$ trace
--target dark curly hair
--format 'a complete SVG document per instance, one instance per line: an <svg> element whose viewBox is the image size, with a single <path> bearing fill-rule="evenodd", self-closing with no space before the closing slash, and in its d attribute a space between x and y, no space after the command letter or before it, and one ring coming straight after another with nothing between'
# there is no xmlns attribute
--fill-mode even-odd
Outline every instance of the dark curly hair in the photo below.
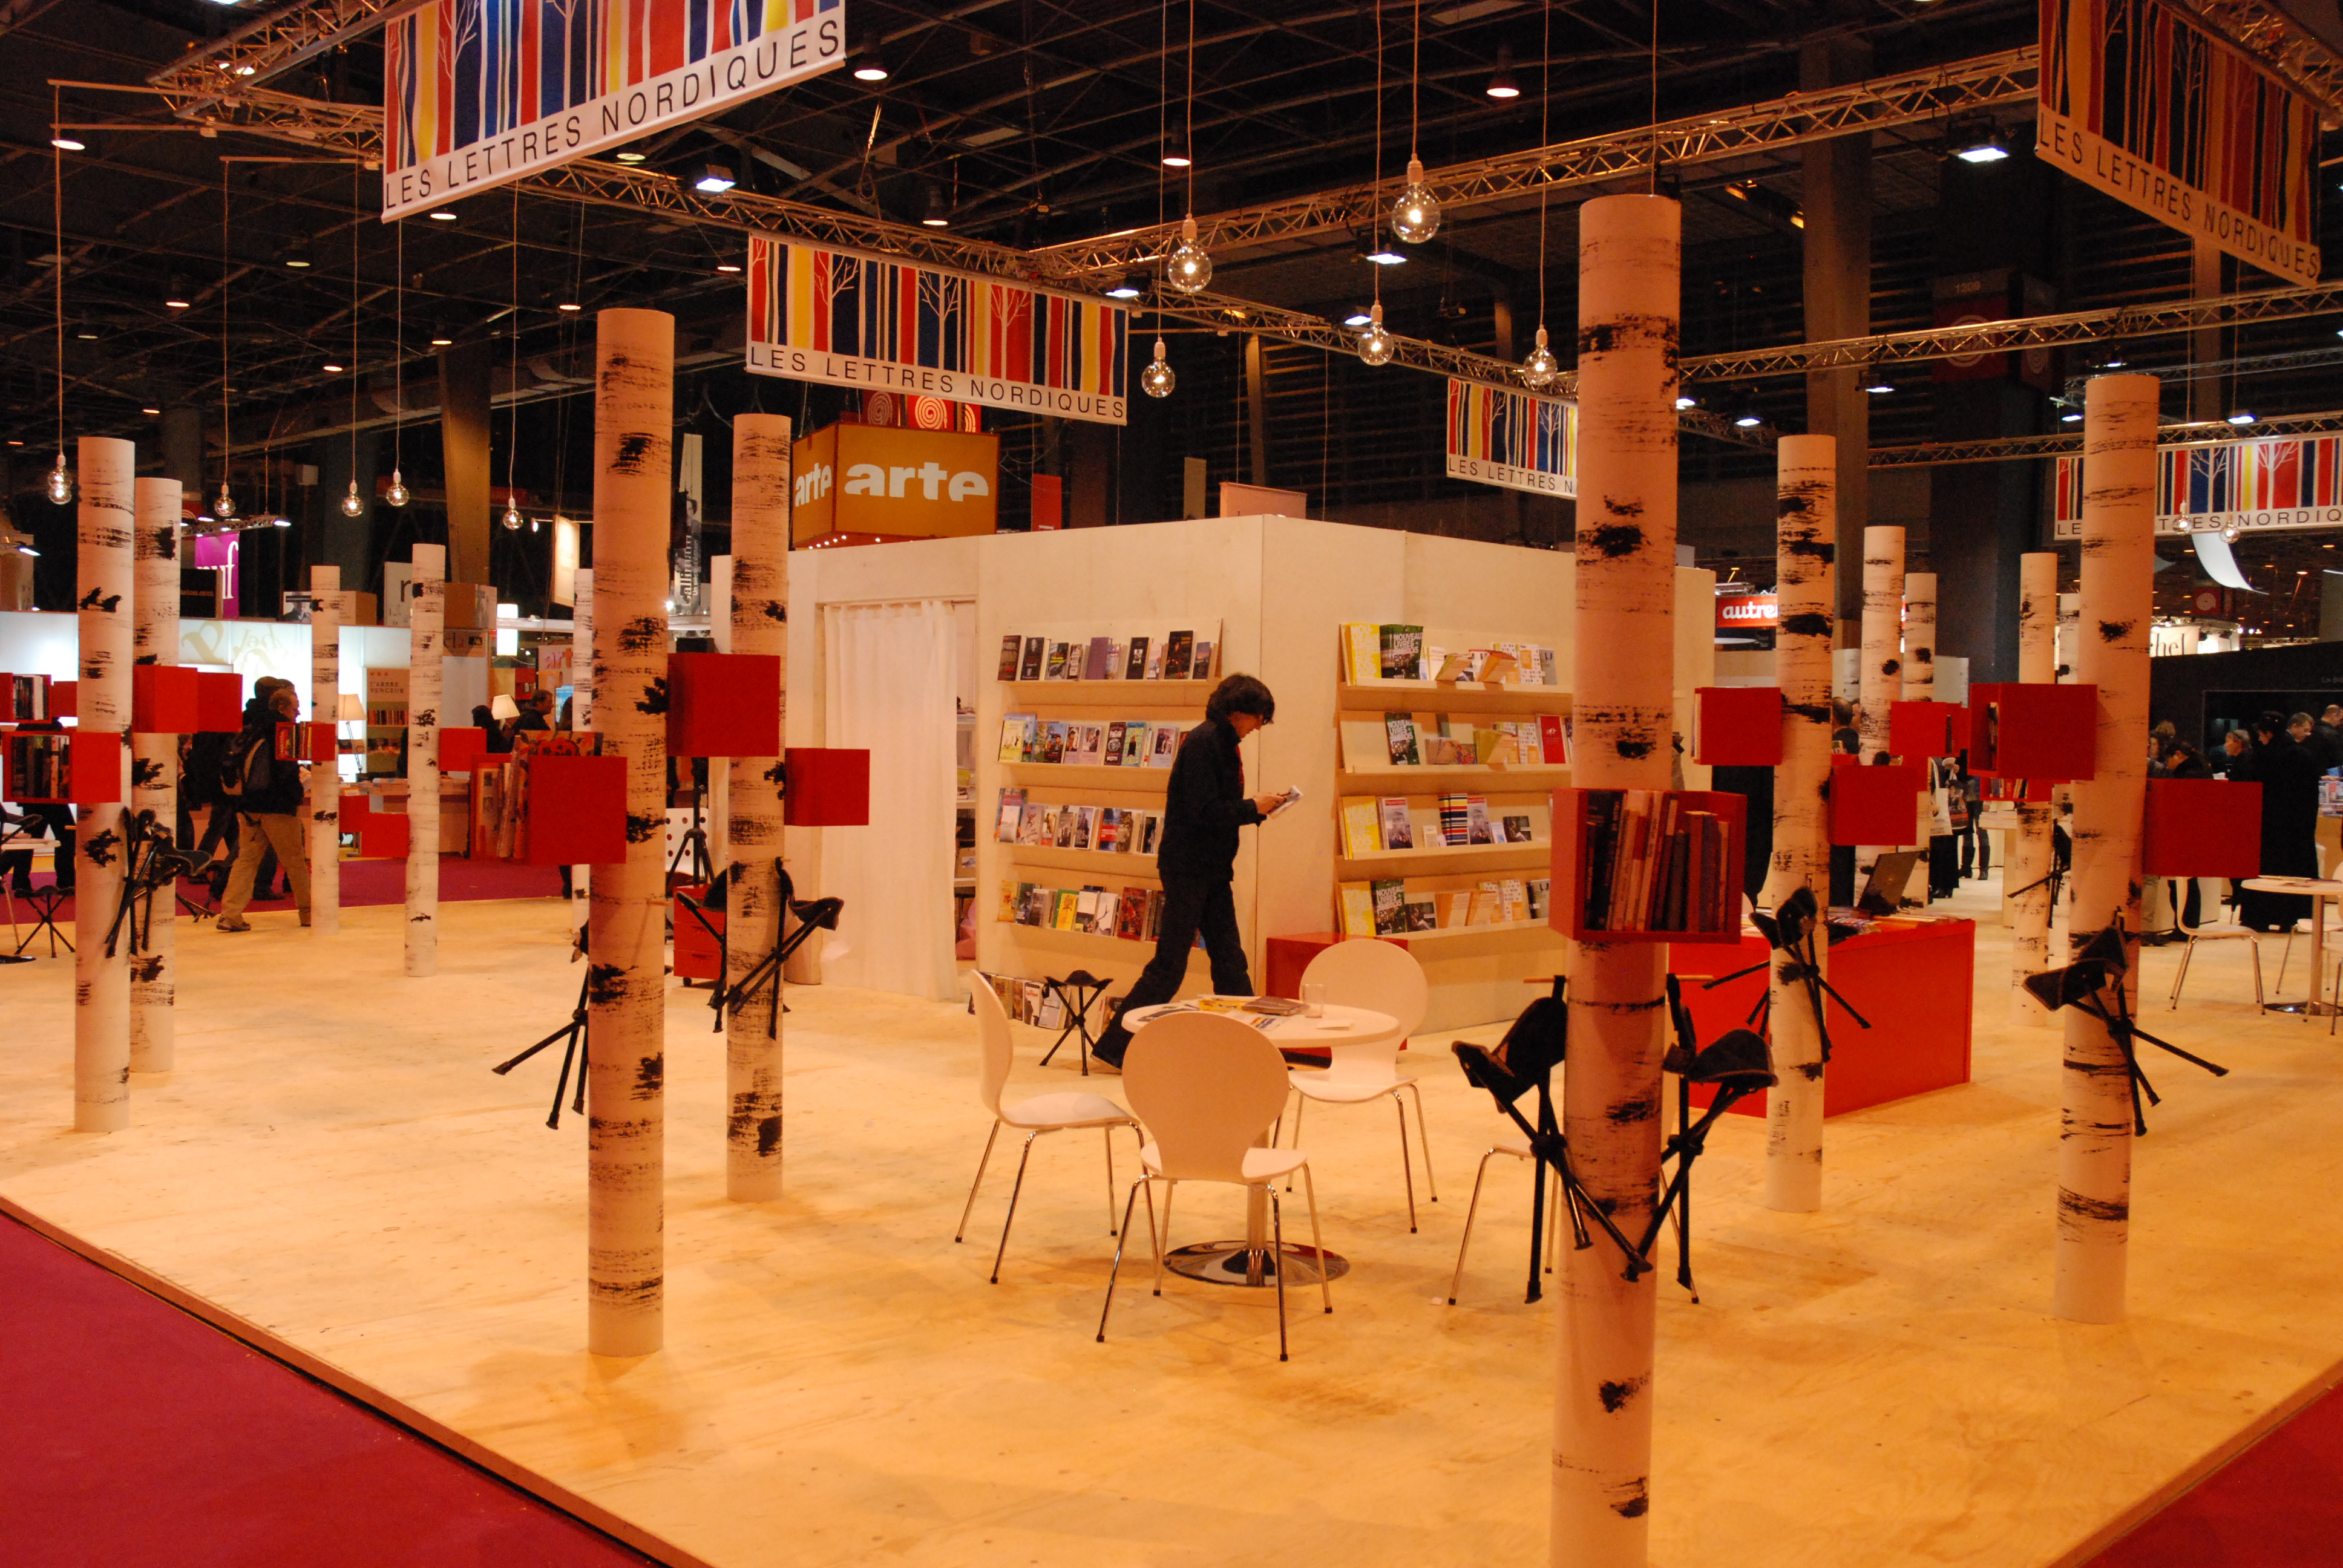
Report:
<svg viewBox="0 0 2343 1568"><path fill-rule="evenodd" d="M1274 698L1265 684L1256 678L1243 674L1230 674L1221 681L1208 700L1206 708L1206 719L1225 723L1232 714L1242 713L1257 716L1266 722L1273 720L1275 707Z"/></svg>

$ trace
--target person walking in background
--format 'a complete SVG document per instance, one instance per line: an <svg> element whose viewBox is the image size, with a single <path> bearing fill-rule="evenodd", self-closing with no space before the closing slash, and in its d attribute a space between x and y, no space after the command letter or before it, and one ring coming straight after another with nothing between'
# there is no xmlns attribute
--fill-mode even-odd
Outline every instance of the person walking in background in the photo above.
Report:
<svg viewBox="0 0 2343 1568"><path fill-rule="evenodd" d="M252 900L256 876L264 853L273 850L291 883L301 926L310 924L310 897L305 813L307 797L299 760L277 756L277 726L298 719L299 699L290 683L270 678L256 683L255 699L247 706L245 727L231 748L220 781L221 795L237 816L241 844L228 879L216 929L226 932L249 930L243 913Z"/></svg>
<svg viewBox="0 0 2343 1568"><path fill-rule="evenodd" d="M2318 872L2316 836L2318 782L2323 769L2289 731L2289 720L2274 711L2264 713L2252 723L2254 743L2250 751L2233 760L2228 776L2262 784L2260 873L2265 876L2317 877ZM2312 912L2312 901L2305 895L2244 890L2238 903L2240 922L2256 930L2286 930Z"/></svg>
<svg viewBox="0 0 2343 1568"><path fill-rule="evenodd" d="M1992 872L1992 839L1982 822L1983 793L1980 778L1968 770L1963 758L1953 759L1955 798L1952 806L1960 851L1959 879L1966 879L1987 878Z"/></svg>

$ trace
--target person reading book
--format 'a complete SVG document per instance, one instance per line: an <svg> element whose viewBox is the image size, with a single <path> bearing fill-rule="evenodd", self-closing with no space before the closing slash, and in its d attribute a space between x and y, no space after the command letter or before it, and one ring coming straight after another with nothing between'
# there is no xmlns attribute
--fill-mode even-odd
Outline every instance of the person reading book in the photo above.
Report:
<svg viewBox="0 0 2343 1568"><path fill-rule="evenodd" d="M1285 801L1283 794L1245 795L1240 742L1273 719L1275 703L1270 689L1256 678L1237 673L1222 678L1207 702L1205 719L1183 737L1171 770L1156 859L1164 896L1155 951L1092 1053L1118 1069L1131 1038L1121 1020L1129 1011L1172 1000L1185 976L1191 950L1200 931L1209 957L1213 991L1220 995L1250 996L1253 990L1237 923L1231 881L1241 828L1262 822Z"/></svg>

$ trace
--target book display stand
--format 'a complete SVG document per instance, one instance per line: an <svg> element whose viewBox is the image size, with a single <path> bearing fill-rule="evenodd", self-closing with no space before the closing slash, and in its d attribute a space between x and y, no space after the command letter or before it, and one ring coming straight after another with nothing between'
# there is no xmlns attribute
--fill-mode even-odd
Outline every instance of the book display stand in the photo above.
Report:
<svg viewBox="0 0 2343 1568"><path fill-rule="evenodd" d="M1553 845L1554 927L1574 940L1607 942L1666 942L1678 945L1739 944L1747 798L1716 791L1565 790L1556 792L1555 812L1567 828L1557 830Z"/></svg>

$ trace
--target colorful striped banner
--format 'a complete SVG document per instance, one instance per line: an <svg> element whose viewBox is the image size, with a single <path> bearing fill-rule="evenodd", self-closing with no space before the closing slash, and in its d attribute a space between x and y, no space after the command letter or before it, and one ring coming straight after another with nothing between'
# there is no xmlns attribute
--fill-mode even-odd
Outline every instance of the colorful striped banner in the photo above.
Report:
<svg viewBox="0 0 2343 1568"><path fill-rule="evenodd" d="M1575 498L1576 404L1482 383L1451 379L1447 386L1446 472L1449 477L1545 495Z"/></svg>
<svg viewBox="0 0 2343 1568"><path fill-rule="evenodd" d="M750 239L748 276L747 368L754 373L930 397L1105 423L1127 422L1128 311L1117 305L1009 282L759 236Z"/></svg>
<svg viewBox="0 0 2343 1568"><path fill-rule="evenodd" d="M2320 280L2317 206L2318 126L2316 108L2243 54L2158 0L2044 0L2040 7L2040 61L2036 151L2080 180L2184 232L2201 236L2241 260L2307 286Z"/></svg>
<svg viewBox="0 0 2343 1568"><path fill-rule="evenodd" d="M2157 533L2171 536L2235 527L2247 530L2297 529L2343 527L2343 435L2256 438L2209 444L2163 447L2158 450ZM2059 539L2080 538L2084 459L2077 456L2058 458L2055 486L2055 536Z"/></svg>
<svg viewBox="0 0 2343 1568"><path fill-rule="evenodd" d="M435 0L386 27L384 220L389 221L641 136L659 127L699 118L787 84L820 74L845 62L844 0Z"/></svg>

